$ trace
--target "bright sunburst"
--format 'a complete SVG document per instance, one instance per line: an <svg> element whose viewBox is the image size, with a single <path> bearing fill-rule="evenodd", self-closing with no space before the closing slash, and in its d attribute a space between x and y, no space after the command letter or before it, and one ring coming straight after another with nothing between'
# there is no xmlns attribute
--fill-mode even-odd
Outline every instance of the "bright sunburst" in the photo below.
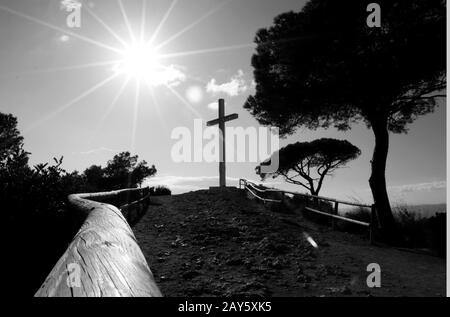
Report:
<svg viewBox="0 0 450 317"><path fill-rule="evenodd" d="M155 84L164 71L164 67L159 62L159 56L152 47L144 43L137 43L126 47L122 54L122 58L118 63L113 66L113 70L117 73L127 75L128 77L146 81L151 84Z"/></svg>

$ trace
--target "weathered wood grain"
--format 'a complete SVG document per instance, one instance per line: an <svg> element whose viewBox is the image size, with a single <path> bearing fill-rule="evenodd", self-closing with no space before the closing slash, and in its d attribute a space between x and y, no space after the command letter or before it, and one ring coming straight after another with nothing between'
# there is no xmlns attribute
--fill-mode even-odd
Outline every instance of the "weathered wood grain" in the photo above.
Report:
<svg viewBox="0 0 450 317"><path fill-rule="evenodd" d="M126 204L128 211L134 206L140 208L146 194L145 190L133 189L104 193L71 195L68 200L78 215L84 222L65 253L59 260L41 287L34 296L39 297L145 297L162 296L154 280L152 273L129 225L124 216L118 208L104 202L112 202L119 206ZM140 200L140 204L127 204L131 198ZM76 269L79 268L79 275Z"/></svg>

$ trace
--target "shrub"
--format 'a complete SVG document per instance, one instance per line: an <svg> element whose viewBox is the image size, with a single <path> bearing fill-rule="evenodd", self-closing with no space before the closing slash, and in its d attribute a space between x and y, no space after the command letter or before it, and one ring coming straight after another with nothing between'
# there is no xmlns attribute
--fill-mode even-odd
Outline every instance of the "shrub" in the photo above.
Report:
<svg viewBox="0 0 450 317"><path fill-rule="evenodd" d="M401 245L408 248L424 249L428 249L436 255L444 258L446 254L446 213L437 213L433 216L428 218L422 217L414 213L410 212L406 206L399 206L394 209L397 222L398 229L402 238Z"/></svg>
<svg viewBox="0 0 450 317"><path fill-rule="evenodd" d="M150 188L150 192L151 196L162 196L171 195L171 191L168 187L160 185L161 186L152 187Z"/></svg>
<svg viewBox="0 0 450 317"><path fill-rule="evenodd" d="M360 221L362 222L371 223L371 212L370 208L364 207L356 207L340 215L351 219ZM356 224L349 222L343 221L337 221L337 228L343 231L351 233L357 233L359 234L368 233L367 227Z"/></svg>

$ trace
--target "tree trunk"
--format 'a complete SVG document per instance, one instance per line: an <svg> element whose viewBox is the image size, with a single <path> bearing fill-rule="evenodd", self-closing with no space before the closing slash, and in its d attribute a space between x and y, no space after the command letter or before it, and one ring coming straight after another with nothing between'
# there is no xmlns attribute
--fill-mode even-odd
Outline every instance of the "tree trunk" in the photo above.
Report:
<svg viewBox="0 0 450 317"><path fill-rule="evenodd" d="M395 221L392 212L387 192L385 172L389 146L389 134L387 126L387 120L379 118L372 123L372 127L375 137L375 146L371 163L371 175L369 179L369 182L378 216L379 222L381 226L381 233L386 240L394 242L395 238Z"/></svg>
<svg viewBox="0 0 450 317"><path fill-rule="evenodd" d="M319 193L315 190L314 185L311 180L310 194L313 196L317 196L318 194ZM312 201L313 201L313 204L315 207L319 207L319 199L315 197L314 197Z"/></svg>

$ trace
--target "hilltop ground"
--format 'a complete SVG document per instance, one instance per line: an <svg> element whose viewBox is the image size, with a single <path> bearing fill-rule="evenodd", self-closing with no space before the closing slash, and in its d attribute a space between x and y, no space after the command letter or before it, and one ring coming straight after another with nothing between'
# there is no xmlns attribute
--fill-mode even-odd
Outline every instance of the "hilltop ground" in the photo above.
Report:
<svg viewBox="0 0 450 317"><path fill-rule="evenodd" d="M142 219L134 226L133 230L159 286L164 296L446 296L445 259L402 251L392 248L369 246L368 237L333 231L327 226L319 225L305 219L299 211L289 214L274 212L262 204L248 198L246 194L235 188L224 192L199 191L180 195L155 198ZM366 279L369 273L366 269L369 263L378 263L381 267L381 288L367 288ZM315 249L306 239L307 234L319 245Z"/></svg>

